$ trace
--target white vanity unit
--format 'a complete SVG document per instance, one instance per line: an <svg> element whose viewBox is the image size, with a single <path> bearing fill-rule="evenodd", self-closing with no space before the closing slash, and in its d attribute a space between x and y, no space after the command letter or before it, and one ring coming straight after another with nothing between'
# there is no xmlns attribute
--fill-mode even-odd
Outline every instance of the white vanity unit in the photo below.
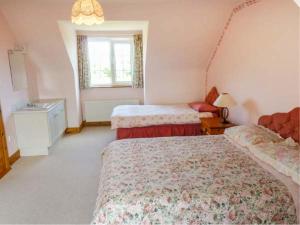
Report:
<svg viewBox="0 0 300 225"><path fill-rule="evenodd" d="M50 147L61 137L64 132L66 128L65 100L41 100L41 101L31 104L20 110L14 113L14 117L17 137L18 146L20 150L22 156L29 156L48 155Z"/></svg>

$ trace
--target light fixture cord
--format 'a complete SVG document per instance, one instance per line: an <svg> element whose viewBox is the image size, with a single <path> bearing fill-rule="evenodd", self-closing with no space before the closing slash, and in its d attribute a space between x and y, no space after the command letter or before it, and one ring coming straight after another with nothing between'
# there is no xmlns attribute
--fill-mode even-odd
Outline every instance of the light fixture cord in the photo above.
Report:
<svg viewBox="0 0 300 225"><path fill-rule="evenodd" d="M80 12L82 8L82 1L80 1Z"/></svg>
<svg viewBox="0 0 300 225"><path fill-rule="evenodd" d="M94 1L92 0L90 0L93 7L93 10L95 10L95 8Z"/></svg>

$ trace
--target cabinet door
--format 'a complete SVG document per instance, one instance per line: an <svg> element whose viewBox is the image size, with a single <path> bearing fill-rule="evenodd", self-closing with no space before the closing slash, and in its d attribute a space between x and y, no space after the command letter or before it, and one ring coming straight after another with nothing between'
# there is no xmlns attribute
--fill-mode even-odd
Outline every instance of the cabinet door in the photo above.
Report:
<svg viewBox="0 0 300 225"><path fill-rule="evenodd" d="M58 131L56 119L57 118L57 114L54 112L50 114L49 117L49 121L50 133L51 139L50 137L51 143L51 144L55 142L57 137L57 129Z"/></svg>
<svg viewBox="0 0 300 225"><path fill-rule="evenodd" d="M209 129L208 132L209 135L220 135L224 134L224 129L222 128L218 128L214 129Z"/></svg>
<svg viewBox="0 0 300 225"><path fill-rule="evenodd" d="M50 132L52 144L54 143L65 130L66 125L65 116L65 111L63 105L60 105L58 106L50 112L49 116L49 120Z"/></svg>
<svg viewBox="0 0 300 225"><path fill-rule="evenodd" d="M66 127L65 112L64 108L60 109L60 110L58 114L57 120L58 132L58 136L59 136L65 131Z"/></svg>

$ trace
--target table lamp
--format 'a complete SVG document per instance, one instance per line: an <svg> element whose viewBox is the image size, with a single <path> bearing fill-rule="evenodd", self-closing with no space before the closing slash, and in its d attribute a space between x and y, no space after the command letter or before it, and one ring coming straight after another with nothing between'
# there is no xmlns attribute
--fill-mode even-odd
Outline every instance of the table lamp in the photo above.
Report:
<svg viewBox="0 0 300 225"><path fill-rule="evenodd" d="M227 121L229 114L229 109L227 108L230 108L236 105L236 103L234 99L232 98L230 94L226 93L222 93L216 100L213 105L221 108L221 118L223 119L223 123L230 123Z"/></svg>

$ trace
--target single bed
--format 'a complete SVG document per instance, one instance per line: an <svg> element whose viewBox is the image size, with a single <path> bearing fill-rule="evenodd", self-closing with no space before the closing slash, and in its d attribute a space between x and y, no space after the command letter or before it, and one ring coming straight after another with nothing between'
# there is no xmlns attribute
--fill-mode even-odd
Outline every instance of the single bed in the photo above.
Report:
<svg viewBox="0 0 300 225"><path fill-rule="evenodd" d="M114 108L111 119L112 129L117 129L117 139L136 138L156 137L177 136L193 136L201 134L200 123L200 118L214 117L212 112L198 112L194 110L187 104L179 104L177 105L123 105Z"/></svg>
<svg viewBox="0 0 300 225"><path fill-rule="evenodd" d="M209 117L218 116L220 109L213 106L213 104L219 95L218 91L216 87L212 87L212 88L207 95L204 102L195 102L188 104L166 105L133 105L127 106L125 105L114 108L111 118L112 129L116 129L117 135L117 139L140 138L158 137L181 136L195 136L203 134L200 127L201 119Z"/></svg>
<svg viewBox="0 0 300 225"><path fill-rule="evenodd" d="M236 137L244 139L248 138L251 143L260 144L275 139L272 134L260 137L247 133L243 136L238 128L233 136L229 135L189 137L173 137L123 140L113 142L104 150L98 197L94 215L93 224L105 225L114 224L179 224L251 224L255 223L278 224L294 224L299 222L299 196L300 186L289 177L282 174L262 160L253 155L249 148L250 144L243 147L236 141ZM300 108L293 116L289 113L286 120L278 121L274 115L268 123L279 127L280 123L284 128L288 123L290 128L285 137L293 137L295 141L299 135L299 118ZM259 131L265 135L263 128Z"/></svg>

